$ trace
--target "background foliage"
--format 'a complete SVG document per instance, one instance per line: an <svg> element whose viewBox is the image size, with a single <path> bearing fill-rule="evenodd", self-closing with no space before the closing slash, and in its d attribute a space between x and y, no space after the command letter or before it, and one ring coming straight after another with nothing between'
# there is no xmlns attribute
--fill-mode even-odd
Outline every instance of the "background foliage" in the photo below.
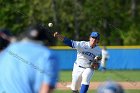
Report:
<svg viewBox="0 0 140 93"><path fill-rule="evenodd" d="M100 32L101 36L101 39L100 44L103 45L139 45L140 43L140 11L140 5L139 7L140 1L138 0L0 0L0 27L3 28L7 28L11 29L14 34L18 36L21 32L25 31L26 27L32 24L39 23L43 23L47 25L50 22L54 23L55 25L53 29L61 33L69 38L76 40L88 40L90 32L92 31L96 31ZM63 45L59 42L56 42L55 46L56 45Z"/></svg>

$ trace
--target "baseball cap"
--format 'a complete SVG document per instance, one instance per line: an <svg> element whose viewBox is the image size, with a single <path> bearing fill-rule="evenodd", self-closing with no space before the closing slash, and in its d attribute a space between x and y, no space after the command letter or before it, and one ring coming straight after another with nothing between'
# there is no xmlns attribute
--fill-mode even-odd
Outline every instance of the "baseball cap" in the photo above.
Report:
<svg viewBox="0 0 140 93"><path fill-rule="evenodd" d="M10 37L12 37L13 36L10 30L6 29L0 29L0 50L2 50L7 47L10 43Z"/></svg>
<svg viewBox="0 0 140 93"><path fill-rule="evenodd" d="M30 26L28 29L27 33L27 37L34 40L46 40L51 38L49 38L50 36L49 29L43 25L41 24L37 24Z"/></svg>
<svg viewBox="0 0 140 93"><path fill-rule="evenodd" d="M92 32L90 35L90 37L97 38L95 39L100 39L100 34L97 32Z"/></svg>
<svg viewBox="0 0 140 93"><path fill-rule="evenodd" d="M24 38L22 39L27 38L31 40L37 41L41 41L46 45L53 45L54 41L55 43L54 38L49 28L45 25L41 23L35 23L37 24L33 24L29 26L25 32L21 34L21 38Z"/></svg>

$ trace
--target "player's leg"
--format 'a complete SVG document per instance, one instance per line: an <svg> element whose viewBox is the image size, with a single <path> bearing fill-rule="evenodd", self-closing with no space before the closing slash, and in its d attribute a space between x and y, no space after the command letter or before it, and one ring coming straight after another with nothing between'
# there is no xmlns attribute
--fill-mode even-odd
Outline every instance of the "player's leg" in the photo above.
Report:
<svg viewBox="0 0 140 93"><path fill-rule="evenodd" d="M72 81L71 88L73 92L74 93L79 93L79 91L78 91L81 85L82 77L82 75L80 75L78 79L75 79L75 77Z"/></svg>
<svg viewBox="0 0 140 93"><path fill-rule="evenodd" d="M82 76L82 82L81 86L80 93L87 93L89 87L90 81L93 75L94 71L94 70L90 68L86 68L83 73Z"/></svg>
<svg viewBox="0 0 140 93"><path fill-rule="evenodd" d="M71 88L73 92L74 93L78 93L78 91L81 85L82 77L82 73L84 70L85 69L78 67L75 63L74 65L72 75L72 81Z"/></svg>

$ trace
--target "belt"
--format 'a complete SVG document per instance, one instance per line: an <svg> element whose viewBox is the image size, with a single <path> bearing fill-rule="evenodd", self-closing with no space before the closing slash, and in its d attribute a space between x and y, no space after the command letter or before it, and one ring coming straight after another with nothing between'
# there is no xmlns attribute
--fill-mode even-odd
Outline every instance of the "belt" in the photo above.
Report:
<svg viewBox="0 0 140 93"><path fill-rule="evenodd" d="M87 68L79 65L75 62L75 63L78 67L86 69Z"/></svg>

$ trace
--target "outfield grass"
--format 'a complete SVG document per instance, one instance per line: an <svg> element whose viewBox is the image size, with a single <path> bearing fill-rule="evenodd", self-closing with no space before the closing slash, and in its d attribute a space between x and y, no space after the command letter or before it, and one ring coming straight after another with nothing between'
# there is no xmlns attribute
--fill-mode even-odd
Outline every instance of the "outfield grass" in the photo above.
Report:
<svg viewBox="0 0 140 93"><path fill-rule="evenodd" d="M129 80L129 82L133 81L131 82L140 81L140 70L120 70L116 71L110 70L111 71L107 71L104 73L99 71L95 71L94 75L91 81L98 81L102 82L100 81L112 80L119 81L128 82ZM71 77L72 71L61 71L60 74L60 82L62 80L67 82L68 80L70 82L71 81Z"/></svg>
<svg viewBox="0 0 140 93"><path fill-rule="evenodd" d="M72 93L71 90L55 90L55 92L53 93ZM125 90L125 93L140 93L140 90ZM86 93L97 93L96 90L90 90Z"/></svg>

